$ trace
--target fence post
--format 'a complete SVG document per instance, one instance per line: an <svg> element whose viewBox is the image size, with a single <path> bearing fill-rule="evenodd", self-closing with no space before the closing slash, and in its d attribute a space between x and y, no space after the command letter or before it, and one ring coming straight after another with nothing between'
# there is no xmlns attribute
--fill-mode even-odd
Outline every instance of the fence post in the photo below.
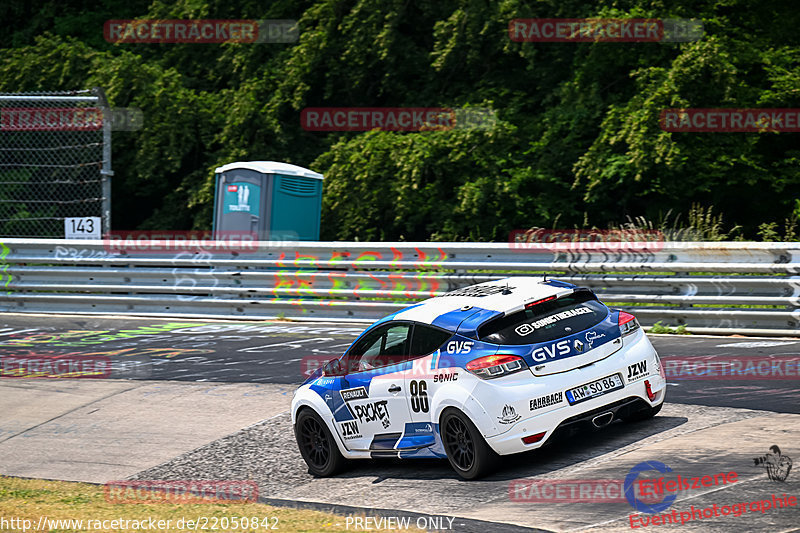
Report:
<svg viewBox="0 0 800 533"><path fill-rule="evenodd" d="M94 87L93 92L98 97L102 111L103 121L103 145L101 177L102 193L102 234L107 235L111 230L111 179L114 174L111 165L111 156L112 158L111 146L112 112L103 89L99 87Z"/></svg>

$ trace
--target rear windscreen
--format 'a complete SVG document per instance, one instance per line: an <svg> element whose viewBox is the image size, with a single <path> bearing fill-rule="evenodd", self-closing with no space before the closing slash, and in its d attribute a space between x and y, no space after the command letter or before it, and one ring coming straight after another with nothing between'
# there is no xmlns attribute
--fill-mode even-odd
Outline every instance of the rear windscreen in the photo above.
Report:
<svg viewBox="0 0 800 533"><path fill-rule="evenodd" d="M607 316L607 308L599 302L590 290L579 290L569 295L536 305L531 308L505 316L487 323L479 329L479 339L485 342L504 345L515 345L532 344L550 341L570 335L595 326Z"/></svg>

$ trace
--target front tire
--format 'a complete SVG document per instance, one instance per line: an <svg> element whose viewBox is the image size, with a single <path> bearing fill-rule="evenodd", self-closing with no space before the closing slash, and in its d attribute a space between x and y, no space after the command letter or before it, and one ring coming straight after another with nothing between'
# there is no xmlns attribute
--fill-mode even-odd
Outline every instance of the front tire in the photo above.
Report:
<svg viewBox="0 0 800 533"><path fill-rule="evenodd" d="M334 475L342 470L346 464L346 460L340 452L333 436L322 419L311 408L305 408L298 414L294 429L296 440L301 454L308 467L309 474L319 477L328 477Z"/></svg>
<svg viewBox="0 0 800 533"><path fill-rule="evenodd" d="M491 472L495 468L498 456L490 447L470 419L461 412L454 409L448 409L442 416L440 430L447 457L452 467L463 479L470 480L480 478Z"/></svg>

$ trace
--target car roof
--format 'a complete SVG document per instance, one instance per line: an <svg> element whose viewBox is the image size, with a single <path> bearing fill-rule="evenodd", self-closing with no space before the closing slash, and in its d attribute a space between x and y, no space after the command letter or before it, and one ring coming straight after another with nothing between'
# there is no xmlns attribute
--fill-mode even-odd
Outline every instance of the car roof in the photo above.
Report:
<svg viewBox="0 0 800 533"><path fill-rule="evenodd" d="M542 276L518 276L487 282L458 289L437 297L431 298L397 313L392 318L396 320L407 320L436 325L455 332L466 320L470 325L469 330L473 330L479 325L499 315L512 313L524 309L526 304L552 296L559 297L573 292L576 286L566 283L549 280Z"/></svg>

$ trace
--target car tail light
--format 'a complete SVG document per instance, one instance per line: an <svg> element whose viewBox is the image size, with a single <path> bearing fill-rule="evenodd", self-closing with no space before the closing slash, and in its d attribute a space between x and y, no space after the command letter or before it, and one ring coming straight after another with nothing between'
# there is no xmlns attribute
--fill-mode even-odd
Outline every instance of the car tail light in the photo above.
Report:
<svg viewBox="0 0 800 533"><path fill-rule="evenodd" d="M526 369L527 365L521 357L514 355L491 355L478 358L471 361L466 364L466 369L475 375L483 379L491 379L511 374Z"/></svg>
<svg viewBox="0 0 800 533"><path fill-rule="evenodd" d="M525 309L529 309L537 305L556 299L555 295L548 297L529 303L525 304Z"/></svg>
<svg viewBox="0 0 800 533"><path fill-rule="evenodd" d="M621 336L626 336L633 333L641 327L634 315L620 310L619 314L618 323L620 330Z"/></svg>
<svg viewBox="0 0 800 533"><path fill-rule="evenodd" d="M644 385L645 383L646 392L650 401L654 401L656 397L656 395L652 390L649 380L645 380Z"/></svg>
<svg viewBox="0 0 800 533"><path fill-rule="evenodd" d="M542 432L534 435L530 435L522 438L523 443L526 444L530 444L535 443L541 441L546 434L546 432Z"/></svg>

